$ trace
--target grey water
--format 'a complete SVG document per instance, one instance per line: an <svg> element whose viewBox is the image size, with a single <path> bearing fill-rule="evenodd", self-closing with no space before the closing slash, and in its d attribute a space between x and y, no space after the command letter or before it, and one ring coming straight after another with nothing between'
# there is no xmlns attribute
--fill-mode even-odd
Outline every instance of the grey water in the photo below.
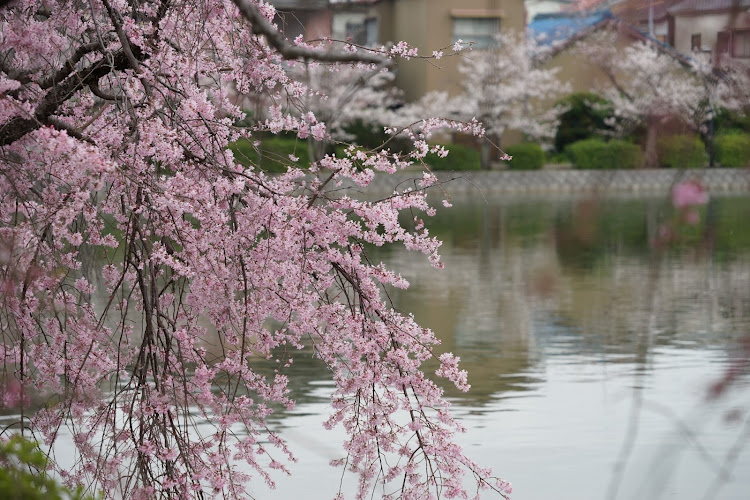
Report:
<svg viewBox="0 0 750 500"><path fill-rule="evenodd" d="M715 197L700 210L701 222L696 226L680 224L666 194L650 198L570 196L556 199L467 196L453 199L453 206L426 223L432 233L444 241L441 252L446 269L433 270L422 255L395 249L372 249L372 255L411 280L410 289L389 291L396 306L436 332L444 349L460 356L473 387L467 394L445 388L455 411L469 430L459 440L471 456L514 484L514 500L686 499L750 499L750 392L748 362L750 350L750 197ZM259 492L259 498L294 499L303 491L306 499L333 498L341 483L341 470L327 467L328 460L341 457L341 434L322 430L330 386L325 371L296 357L301 382L292 388L299 405L277 421L299 458L291 478L279 477L277 490ZM665 227L677 234L669 243L658 239ZM353 497L354 481L344 479L344 491Z"/></svg>

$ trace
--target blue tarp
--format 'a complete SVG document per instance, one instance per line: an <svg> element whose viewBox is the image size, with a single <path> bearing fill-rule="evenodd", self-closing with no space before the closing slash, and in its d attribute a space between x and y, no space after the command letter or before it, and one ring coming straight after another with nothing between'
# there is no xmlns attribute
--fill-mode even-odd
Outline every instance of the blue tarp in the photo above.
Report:
<svg viewBox="0 0 750 500"><path fill-rule="evenodd" d="M527 27L528 35L535 38L540 47L557 45L563 43L581 32L605 20L613 17L611 11L607 9L591 13L567 13L541 14L537 15Z"/></svg>

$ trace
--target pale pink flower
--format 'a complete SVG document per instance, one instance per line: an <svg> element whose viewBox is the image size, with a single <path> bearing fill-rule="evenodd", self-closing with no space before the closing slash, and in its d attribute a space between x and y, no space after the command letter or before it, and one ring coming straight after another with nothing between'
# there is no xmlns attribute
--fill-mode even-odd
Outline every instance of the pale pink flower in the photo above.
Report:
<svg viewBox="0 0 750 500"><path fill-rule="evenodd" d="M707 204L709 195L707 191L703 185L696 181L692 180L678 183L672 188L672 199L673 205L677 208L682 208Z"/></svg>

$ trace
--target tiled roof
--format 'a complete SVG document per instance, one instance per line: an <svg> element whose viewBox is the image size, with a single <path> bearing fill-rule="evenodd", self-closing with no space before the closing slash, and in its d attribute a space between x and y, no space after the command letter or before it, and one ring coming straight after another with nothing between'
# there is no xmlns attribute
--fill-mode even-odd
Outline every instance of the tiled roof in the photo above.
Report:
<svg viewBox="0 0 750 500"><path fill-rule="evenodd" d="M640 22L646 22L650 16L650 11L653 11L653 19L657 21L665 18L670 7L680 2L680 0L626 0L613 6L612 11L617 17L631 23L636 24Z"/></svg>
<svg viewBox="0 0 750 500"><path fill-rule="evenodd" d="M671 14L693 12L700 12L723 11L735 9L744 11L750 9L750 0L684 0L669 8L668 11Z"/></svg>

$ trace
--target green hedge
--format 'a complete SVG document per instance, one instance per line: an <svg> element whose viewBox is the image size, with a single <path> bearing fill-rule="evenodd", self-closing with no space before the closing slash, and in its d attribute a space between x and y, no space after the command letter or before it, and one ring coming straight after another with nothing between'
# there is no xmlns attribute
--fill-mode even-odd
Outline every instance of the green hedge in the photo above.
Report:
<svg viewBox="0 0 750 500"><path fill-rule="evenodd" d="M716 160L722 167L744 167L750 165L750 134L744 133L740 131L733 131L731 132L719 135L714 139L715 155Z"/></svg>
<svg viewBox="0 0 750 500"><path fill-rule="evenodd" d="M449 154L444 158L439 157L437 154L431 153L425 157L424 162L434 170L478 170L481 168L480 163L480 153L474 149L470 147L458 144L445 144L445 148L449 150Z"/></svg>
<svg viewBox="0 0 750 500"><path fill-rule="evenodd" d="M541 147L535 143L521 143L515 145L509 146L503 150L513 158L508 164L509 169L514 170L537 170L542 168L545 163L545 154Z"/></svg>
<svg viewBox="0 0 750 500"><path fill-rule="evenodd" d="M600 139L586 139L574 143L568 146L565 151L570 160L576 168L583 169L631 169L639 167L642 161L642 154L639 146L628 142L617 140L606 142Z"/></svg>
<svg viewBox="0 0 750 500"><path fill-rule="evenodd" d="M658 139L657 148L659 161L662 166L673 168L698 168L705 167L708 162L708 156L703 143L698 135L674 135Z"/></svg>
<svg viewBox="0 0 750 500"><path fill-rule="evenodd" d="M304 168L309 167L310 162L308 151L307 142L292 136L274 135L261 139L261 145L257 148L249 141L243 138L229 145L234 154L236 160L240 163L247 166L253 165L269 172L286 172L288 166L292 165ZM289 155L293 155L300 159L296 162L291 162Z"/></svg>

